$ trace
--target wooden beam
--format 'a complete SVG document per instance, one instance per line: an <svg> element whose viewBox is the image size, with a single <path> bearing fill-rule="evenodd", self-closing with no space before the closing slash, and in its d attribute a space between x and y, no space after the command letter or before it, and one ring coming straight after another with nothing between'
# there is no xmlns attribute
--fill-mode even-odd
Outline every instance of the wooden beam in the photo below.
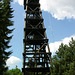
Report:
<svg viewBox="0 0 75 75"><path fill-rule="evenodd" d="M23 73L24 71L33 72L50 72L50 69L48 68L22 68Z"/></svg>

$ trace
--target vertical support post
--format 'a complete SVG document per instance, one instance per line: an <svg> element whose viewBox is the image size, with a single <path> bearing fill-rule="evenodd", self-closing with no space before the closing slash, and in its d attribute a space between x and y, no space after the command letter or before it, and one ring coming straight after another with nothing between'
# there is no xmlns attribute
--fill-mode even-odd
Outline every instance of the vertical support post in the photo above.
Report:
<svg viewBox="0 0 75 75"><path fill-rule="evenodd" d="M48 52L50 52L49 44L47 42ZM52 63L51 56L50 54L50 62L52 68ZM45 31L44 35L45 33L45 37L47 40L47 36ZM43 27L44 29L44 25L43 23ZM42 13L41 16L42 18Z"/></svg>
<svg viewBox="0 0 75 75"><path fill-rule="evenodd" d="M38 71L37 74L38 75Z"/></svg>
<svg viewBox="0 0 75 75"><path fill-rule="evenodd" d="M35 75L35 71L34 74Z"/></svg>
<svg viewBox="0 0 75 75"><path fill-rule="evenodd" d="M23 69L26 69L25 68L25 61L26 57L25 59L26 55L23 55ZM27 52L25 51L26 47L25 41L24 43L24 49L23 53ZM26 34L24 30L24 39L26 39ZM24 28L26 28L26 22L25 20ZM26 71L24 70L23 75L27 74L26 73ZM26 15L25 17L27 17L27 12ZM27 11L27 7L26 5L26 9ZM25 1L27 2L28 0Z"/></svg>

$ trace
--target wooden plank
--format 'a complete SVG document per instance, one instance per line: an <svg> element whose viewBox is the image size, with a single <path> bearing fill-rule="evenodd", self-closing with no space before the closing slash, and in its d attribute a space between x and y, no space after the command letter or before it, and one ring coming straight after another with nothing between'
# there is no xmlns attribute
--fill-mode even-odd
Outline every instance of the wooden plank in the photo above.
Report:
<svg viewBox="0 0 75 75"><path fill-rule="evenodd" d="M24 39L23 42L27 44L28 46L28 44L35 45L39 45L43 43L46 43L48 42L48 39ZM48 44L44 44L46 45Z"/></svg>
<svg viewBox="0 0 75 75"><path fill-rule="evenodd" d="M46 54L52 54L50 53L40 52L38 53L23 53L23 55L34 55L37 54L35 55Z"/></svg>
<svg viewBox="0 0 75 75"><path fill-rule="evenodd" d="M40 7L40 4L38 3L26 3L26 5L31 6L35 6Z"/></svg>
<svg viewBox="0 0 75 75"><path fill-rule="evenodd" d="M26 22L28 20L41 20L39 21L43 20L42 21L45 19L37 18L33 19L35 18L25 18Z"/></svg>
<svg viewBox="0 0 75 75"><path fill-rule="evenodd" d="M45 57L37 57L37 59L41 58L45 58ZM24 57L27 58L36 58L34 57ZM46 58L47 60L49 57Z"/></svg>
<svg viewBox="0 0 75 75"><path fill-rule="evenodd" d="M33 14L38 13L38 14L43 12L41 11L26 11L27 14Z"/></svg>
<svg viewBox="0 0 75 75"><path fill-rule="evenodd" d="M24 28L24 31L30 31L28 30L32 31L33 30L44 31L47 29L45 28Z"/></svg>
<svg viewBox="0 0 75 75"><path fill-rule="evenodd" d="M22 68L23 73L24 71L33 72L50 72L50 68Z"/></svg>

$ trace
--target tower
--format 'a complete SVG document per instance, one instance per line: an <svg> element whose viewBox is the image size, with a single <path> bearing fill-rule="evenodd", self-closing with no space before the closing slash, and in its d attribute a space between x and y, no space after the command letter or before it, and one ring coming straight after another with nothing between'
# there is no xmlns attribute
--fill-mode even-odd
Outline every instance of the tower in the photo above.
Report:
<svg viewBox="0 0 75 75"><path fill-rule="evenodd" d="M46 34L46 27L45 29L42 16L42 12L40 8L39 0L24 0L24 8L26 11L25 21L24 34L24 41L23 39L24 45L23 60L23 67L22 69L23 75L29 75L26 73L32 72L33 74L34 75L46 75L46 74L48 75L50 73L51 59L51 53L49 48L48 41ZM46 45L48 48L48 52L46 52Z"/></svg>

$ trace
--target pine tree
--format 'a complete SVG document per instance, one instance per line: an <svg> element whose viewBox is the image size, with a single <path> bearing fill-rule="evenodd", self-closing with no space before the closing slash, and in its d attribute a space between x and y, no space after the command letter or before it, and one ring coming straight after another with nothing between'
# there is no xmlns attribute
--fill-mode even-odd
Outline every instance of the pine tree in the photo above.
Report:
<svg viewBox="0 0 75 75"><path fill-rule="evenodd" d="M72 39L69 43L69 45L65 45L62 43L59 48L58 51L57 53L56 51L56 54L53 58L52 62L53 64L52 71L51 75L75 75L75 70L74 72L75 68L75 40L73 40L73 37Z"/></svg>
<svg viewBox="0 0 75 75"><path fill-rule="evenodd" d="M0 0L0 74L3 75L5 75L3 74L7 71L8 67L6 67L6 61L9 57L9 56L12 52L11 51L7 51L7 49L8 49L12 46L9 46L10 41L12 38L12 34L10 37L9 34L11 34L14 29L9 29L10 26L13 26L13 21L11 21L11 18L13 18L12 14L13 10L12 10L11 6L10 2L11 4L11 0Z"/></svg>

